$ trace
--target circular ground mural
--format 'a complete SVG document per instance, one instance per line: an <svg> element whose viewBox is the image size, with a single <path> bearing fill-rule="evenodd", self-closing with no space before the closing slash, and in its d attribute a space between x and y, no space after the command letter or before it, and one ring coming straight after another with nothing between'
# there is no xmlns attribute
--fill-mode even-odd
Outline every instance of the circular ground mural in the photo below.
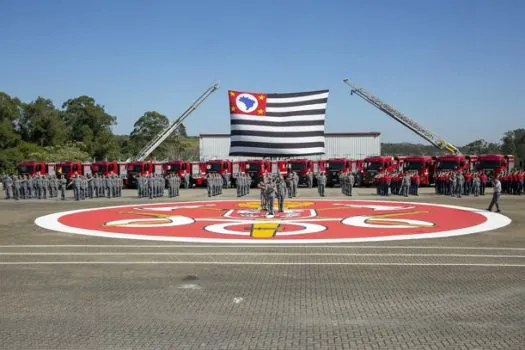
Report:
<svg viewBox="0 0 525 350"><path fill-rule="evenodd" d="M511 220L503 215L482 210L455 206L422 203L360 200L291 200L285 202L285 212L275 212L275 216L269 216L266 211L259 209L260 203L255 201L213 201L143 204L78 210L56 213L37 218L35 222L38 226L55 231L103 237L148 240L209 243L316 243L361 242L447 237L493 230L510 224Z"/></svg>

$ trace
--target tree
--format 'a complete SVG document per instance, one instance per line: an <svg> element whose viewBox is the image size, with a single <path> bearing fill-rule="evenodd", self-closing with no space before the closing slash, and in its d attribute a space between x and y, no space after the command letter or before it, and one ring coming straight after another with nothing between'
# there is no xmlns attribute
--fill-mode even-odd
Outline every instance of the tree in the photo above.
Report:
<svg viewBox="0 0 525 350"><path fill-rule="evenodd" d="M466 154L477 155L482 154L501 153L501 145L494 143L490 143L482 139L479 139L468 144L460 148L463 153Z"/></svg>
<svg viewBox="0 0 525 350"><path fill-rule="evenodd" d="M506 132L501 140L502 140L502 152L506 154L510 154L514 155L517 159L518 163L525 158L525 129L521 128L516 129L512 130Z"/></svg>
<svg viewBox="0 0 525 350"><path fill-rule="evenodd" d="M21 118L22 104L17 98L12 98L4 92L0 92L0 150L4 150L17 145L21 139L19 131L17 129L17 125Z"/></svg>
<svg viewBox="0 0 525 350"><path fill-rule="evenodd" d="M135 122L134 129L131 133L127 145L131 154L136 156L140 150L159 133L170 125L170 123L167 117L155 111L148 111ZM187 133L183 125L182 125L161 144L157 148L150 156L150 157L158 159L164 159L171 158L171 154L174 149L181 149L181 141L178 136Z"/></svg>
<svg viewBox="0 0 525 350"><path fill-rule="evenodd" d="M94 98L87 96L82 96L66 101L62 106L65 110L63 114L64 120L69 129L69 139L72 141L81 142L86 145L89 154L98 159L102 159L106 157L117 148L111 127L116 124L116 117L110 115L106 113L103 106L96 104Z"/></svg>
<svg viewBox="0 0 525 350"><path fill-rule="evenodd" d="M67 140L68 134L66 126L61 116L60 112L56 109L51 100L40 97L33 102L24 105L23 112L20 124L20 128L22 136L25 141L37 144L41 146L50 146L59 145L63 143Z"/></svg>

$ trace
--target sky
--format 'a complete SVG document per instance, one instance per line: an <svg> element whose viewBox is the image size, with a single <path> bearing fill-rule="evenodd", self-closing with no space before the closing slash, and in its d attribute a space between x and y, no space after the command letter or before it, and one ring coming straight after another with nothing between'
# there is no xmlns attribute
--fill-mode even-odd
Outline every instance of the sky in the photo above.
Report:
<svg viewBox="0 0 525 350"><path fill-rule="evenodd" d="M341 81L346 77L412 118L427 129L458 146L480 138L497 143L505 131L525 126L525 8L525 0L368 1L297 1L140 1L0 0L0 90L27 102L42 96L51 99L57 107L68 99L82 95L92 96L108 113L117 117L116 134L131 133L134 122L147 111L158 111L174 121L213 81L219 81L221 87L184 122L189 135L229 132L228 89L264 93L291 92L330 89L325 127L327 132L355 132L380 131L383 142L426 142L356 95L350 96L350 88Z"/></svg>

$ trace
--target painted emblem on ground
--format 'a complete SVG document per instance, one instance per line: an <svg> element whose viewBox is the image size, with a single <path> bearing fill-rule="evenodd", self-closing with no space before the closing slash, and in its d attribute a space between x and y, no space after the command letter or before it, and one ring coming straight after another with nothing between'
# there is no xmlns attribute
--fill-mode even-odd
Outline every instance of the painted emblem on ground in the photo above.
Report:
<svg viewBox="0 0 525 350"><path fill-rule="evenodd" d="M449 237L493 230L510 224L511 220L503 215L476 209L454 206L422 203L358 200L293 200L287 201L284 213L276 212L272 218L259 208L260 203L253 201L212 201L142 204L78 210L57 213L37 218L34 223L44 228L57 231L103 237L165 241L221 243L319 243L358 242Z"/></svg>

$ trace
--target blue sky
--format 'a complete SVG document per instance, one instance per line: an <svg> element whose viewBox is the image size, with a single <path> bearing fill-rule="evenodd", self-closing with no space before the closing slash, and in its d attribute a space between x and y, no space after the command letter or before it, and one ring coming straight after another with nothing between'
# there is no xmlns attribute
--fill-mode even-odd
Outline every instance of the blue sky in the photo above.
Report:
<svg viewBox="0 0 525 350"><path fill-rule="evenodd" d="M478 138L496 142L505 131L525 126L525 20L525 1L497 0L415 1L151 1L48 1L0 0L0 90L28 102L40 96L51 98L58 107L69 98L85 94L94 97L109 113L118 117L115 133L130 133L135 120L148 110L155 110L175 119L213 80L219 80L222 86L186 122L189 134L229 132L228 89L262 92L288 92L330 88L327 116L327 132L380 131L384 142L420 142L424 141L358 97L349 95L349 88L341 82L347 76L447 140L459 145Z"/></svg>

